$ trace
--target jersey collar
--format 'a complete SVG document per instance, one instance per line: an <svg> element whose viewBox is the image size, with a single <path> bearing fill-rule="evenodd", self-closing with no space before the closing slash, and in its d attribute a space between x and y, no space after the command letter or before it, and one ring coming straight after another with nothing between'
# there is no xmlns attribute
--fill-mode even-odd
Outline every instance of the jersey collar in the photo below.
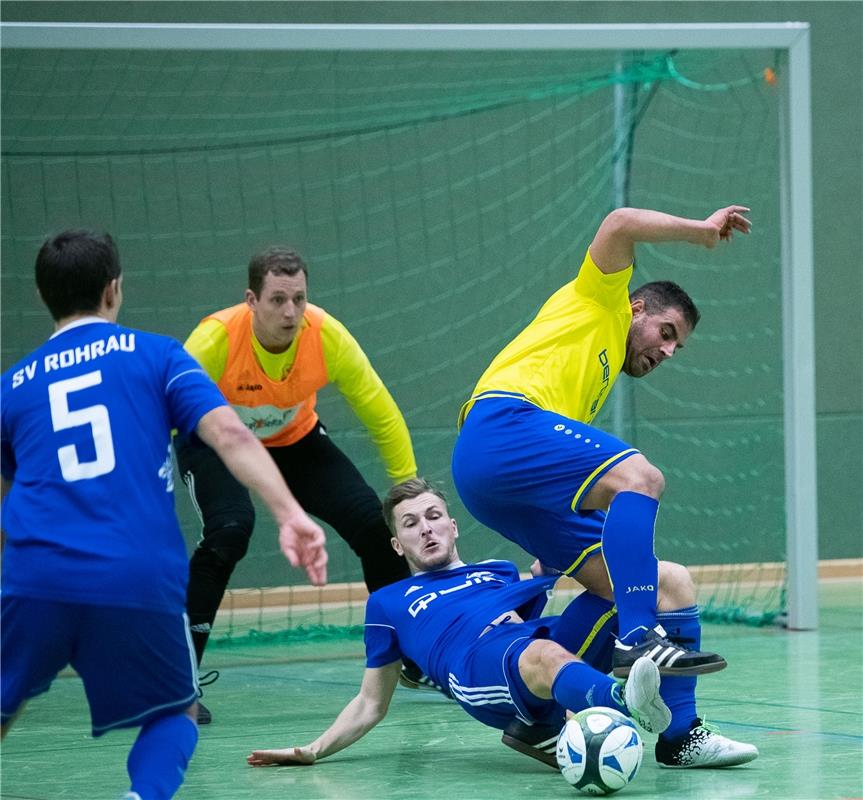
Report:
<svg viewBox="0 0 863 800"><path fill-rule="evenodd" d="M65 332L77 327L93 323L109 323L109 320L98 316L87 316L74 321L67 324L53 333L48 339L52 339Z"/></svg>

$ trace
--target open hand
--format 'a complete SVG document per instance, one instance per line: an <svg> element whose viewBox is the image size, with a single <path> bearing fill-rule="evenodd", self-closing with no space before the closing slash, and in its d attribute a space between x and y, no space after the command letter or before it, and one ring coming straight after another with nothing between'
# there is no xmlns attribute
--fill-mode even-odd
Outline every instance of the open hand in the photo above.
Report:
<svg viewBox="0 0 863 800"><path fill-rule="evenodd" d="M751 229L751 221L743 215L751 210L746 207L737 205L733 205L716 211L705 220L705 238L703 243L708 249L712 249L720 240L729 241L733 238L733 231L737 231L748 235Z"/></svg>
<svg viewBox="0 0 863 800"><path fill-rule="evenodd" d="M292 747L294 748L263 750L256 750L247 756L247 763L252 766L260 767L267 766L311 765L315 763L316 757L309 747Z"/></svg>
<svg viewBox="0 0 863 800"><path fill-rule="evenodd" d="M304 513L299 513L282 523L279 530L279 541L282 552L292 565L304 567L313 585L320 586L326 584L328 555L325 546L325 536L323 530Z"/></svg>

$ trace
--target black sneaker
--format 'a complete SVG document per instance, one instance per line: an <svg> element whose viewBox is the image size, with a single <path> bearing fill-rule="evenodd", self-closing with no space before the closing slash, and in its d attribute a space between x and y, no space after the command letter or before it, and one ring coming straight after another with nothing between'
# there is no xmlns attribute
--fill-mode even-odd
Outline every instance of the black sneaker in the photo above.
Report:
<svg viewBox="0 0 863 800"><path fill-rule="evenodd" d="M555 769L559 769L556 757L556 747L561 728L550 725L536 724L530 725L518 719L514 719L504 730L501 741L507 746L521 753L531 757Z"/></svg>
<svg viewBox="0 0 863 800"><path fill-rule="evenodd" d="M685 676L705 674L722 670L727 666L726 660L716 653L690 650L667 639L665 630L658 624L654 629L648 632L642 641L634 645L625 645L616 640L613 654L613 673L615 677L627 677L635 661L641 657L647 657L657 665L661 675L676 676Z"/></svg>
<svg viewBox="0 0 863 800"><path fill-rule="evenodd" d="M677 739L668 741L660 737L655 746L655 757L660 766L668 768L714 768L734 766L749 762L758 757L760 751L753 745L734 741L720 734L716 728L696 718L687 734Z"/></svg>
<svg viewBox="0 0 863 800"><path fill-rule="evenodd" d="M197 719L198 726L212 723L212 715L208 708L199 700L198 702Z"/></svg>
<svg viewBox="0 0 863 800"><path fill-rule="evenodd" d="M200 698L204 695L201 687L210 685L216 681L220 675L219 670L212 670L198 678L198 697ZM198 703L197 720L197 725L206 725L212 723L212 715L209 710L199 699Z"/></svg>
<svg viewBox="0 0 863 800"><path fill-rule="evenodd" d="M438 691L446 694L443 689L426 676L418 666L412 662L408 662L403 664L399 677L399 684L406 688L417 690L429 690Z"/></svg>

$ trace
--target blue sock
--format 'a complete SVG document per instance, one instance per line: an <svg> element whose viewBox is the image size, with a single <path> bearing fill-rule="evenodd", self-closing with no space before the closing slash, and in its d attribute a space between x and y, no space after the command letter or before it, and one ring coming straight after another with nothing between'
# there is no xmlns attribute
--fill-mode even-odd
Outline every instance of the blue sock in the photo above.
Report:
<svg viewBox="0 0 863 800"><path fill-rule="evenodd" d="M583 592L572 600L563 611L551 628L550 638L600 672L607 673L612 670L613 637L617 632L617 614L612 602L587 592Z"/></svg>
<svg viewBox="0 0 863 800"><path fill-rule="evenodd" d="M553 698L563 707L576 712L592 706L603 706L618 710L627 715L630 715L620 695L620 685L610 678L582 662L570 662L562 667L555 678L551 688Z"/></svg>
<svg viewBox="0 0 863 800"><path fill-rule="evenodd" d="M690 730L691 723L697 716L695 692L697 677L672 677L664 676L661 681L660 694L672 713L672 719L668 728L661 734L661 738L671 740L684 735ZM698 606L692 606L671 612L662 612L657 615L658 621L666 631L669 639L690 648L699 650L701 645L701 629Z"/></svg>
<svg viewBox="0 0 863 800"><path fill-rule="evenodd" d="M128 756L127 767L132 783L131 790L138 793L143 800L170 800L182 784L187 766L198 740L198 729L194 721L183 712L154 719L143 726Z"/></svg>
<svg viewBox="0 0 863 800"><path fill-rule="evenodd" d="M653 498L636 492L620 492L613 500L609 507L602 535L602 550L613 587L615 600L618 610L620 638L623 643L634 644L641 640L646 632L655 627L658 577L658 562L654 553L654 528L659 502Z"/></svg>

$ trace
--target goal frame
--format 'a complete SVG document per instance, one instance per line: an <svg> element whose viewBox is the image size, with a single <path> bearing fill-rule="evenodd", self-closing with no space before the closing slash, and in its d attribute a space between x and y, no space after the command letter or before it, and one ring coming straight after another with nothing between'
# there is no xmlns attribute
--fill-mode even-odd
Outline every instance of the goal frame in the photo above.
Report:
<svg viewBox="0 0 863 800"><path fill-rule="evenodd" d="M787 70L780 102L780 178L783 356L787 627L798 631L817 628L818 531L814 367L813 237L810 66L809 23L562 24L282 24L129 23L6 22L0 25L3 49L337 50L557 50L580 49L620 51L630 50L703 49L772 49L780 52Z"/></svg>

